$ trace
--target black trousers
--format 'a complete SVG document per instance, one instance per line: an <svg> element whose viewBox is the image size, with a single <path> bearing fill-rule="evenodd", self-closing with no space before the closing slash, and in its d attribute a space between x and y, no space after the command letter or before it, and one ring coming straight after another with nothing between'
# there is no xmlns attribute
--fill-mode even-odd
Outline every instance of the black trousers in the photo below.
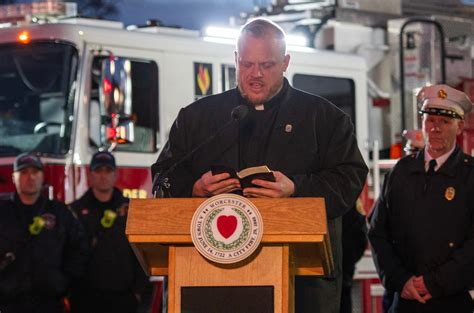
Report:
<svg viewBox="0 0 474 313"><path fill-rule="evenodd" d="M295 276L295 313L339 313L340 309L340 305L342 284L342 242L341 238L342 230L342 218L337 218L333 220L328 220L328 229L330 234L332 251L334 260L334 273L329 277L325 278L310 276Z"/></svg>

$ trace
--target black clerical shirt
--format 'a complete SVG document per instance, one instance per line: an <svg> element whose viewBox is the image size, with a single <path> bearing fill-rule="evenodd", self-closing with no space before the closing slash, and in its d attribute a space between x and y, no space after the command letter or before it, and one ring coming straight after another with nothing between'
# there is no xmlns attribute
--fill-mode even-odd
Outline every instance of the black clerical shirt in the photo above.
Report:
<svg viewBox="0 0 474 313"><path fill-rule="evenodd" d="M282 99L287 90L289 85L285 78L282 88L277 95L264 104L264 110L256 110L254 105L242 98L240 100L241 104L246 104L249 108L249 112L246 118L239 122L239 170L249 167L255 166L264 165L266 155L270 139L279 110Z"/></svg>

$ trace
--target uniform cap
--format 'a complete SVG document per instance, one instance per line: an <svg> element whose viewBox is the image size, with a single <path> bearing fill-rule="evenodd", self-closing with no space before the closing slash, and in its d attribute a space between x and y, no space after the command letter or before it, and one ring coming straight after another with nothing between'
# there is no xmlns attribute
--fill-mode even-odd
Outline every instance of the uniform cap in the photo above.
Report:
<svg viewBox="0 0 474 313"><path fill-rule="evenodd" d="M94 154L91 160L90 167L91 170L93 171L102 166L106 166L112 169L116 169L116 164L114 156L109 152L107 151L99 151Z"/></svg>
<svg viewBox="0 0 474 313"><path fill-rule="evenodd" d="M417 97L418 103L420 107L420 113L446 116L459 119L463 119L465 114L471 111L473 105L468 96L464 93L447 85L435 85L431 86L425 86L418 92Z"/></svg>
<svg viewBox="0 0 474 313"><path fill-rule="evenodd" d="M43 166L41 162L40 158L35 155L28 153L23 153L19 155L18 155L14 162L14 172L16 172L29 167L34 167L40 170L43 170Z"/></svg>

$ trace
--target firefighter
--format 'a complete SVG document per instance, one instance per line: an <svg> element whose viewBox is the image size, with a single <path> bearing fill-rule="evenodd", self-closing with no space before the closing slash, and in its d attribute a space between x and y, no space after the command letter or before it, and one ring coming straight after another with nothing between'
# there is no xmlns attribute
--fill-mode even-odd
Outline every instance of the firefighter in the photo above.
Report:
<svg viewBox="0 0 474 313"><path fill-rule="evenodd" d="M406 155L416 154L419 151L424 148L424 141L423 134L422 130L418 129L410 129L402 131L402 136L405 138L406 142L404 149ZM388 313L393 302L394 292L389 290L385 289L382 299L382 308L384 313Z"/></svg>
<svg viewBox="0 0 474 313"><path fill-rule="evenodd" d="M136 312L142 291L146 285L146 277L133 252L125 235L125 231L128 207L128 199L124 198L120 190L115 187L117 175L115 158L111 153L105 151L94 153L90 165L90 188L81 198L70 205L78 216L80 221L84 226L88 240L92 247L91 255L87 265L86 273L83 278L73 289L71 296L71 313L79 313L83 312L92 313L105 313L109 312L118 313L131 313Z"/></svg>
<svg viewBox="0 0 474 313"><path fill-rule="evenodd" d="M0 313L54 313L64 312L62 299L67 294L70 284L80 276L84 271L88 255L88 248L84 231L79 222L63 203L48 199L41 193L44 180L43 165L37 156L30 154L20 154L14 162L13 181L16 191L11 198L0 203Z"/></svg>
<svg viewBox="0 0 474 313"><path fill-rule="evenodd" d="M473 309L469 289L474 278L474 179L474 160L470 155L464 154L456 144L456 136L462 133L465 114L472 110L472 103L464 93L445 85L436 85L422 88L418 94L425 148L415 154L408 155L399 161L385 180L383 190L375 206L370 220L369 237L376 266L384 286L395 293L390 312L431 313L444 312L471 313Z"/></svg>

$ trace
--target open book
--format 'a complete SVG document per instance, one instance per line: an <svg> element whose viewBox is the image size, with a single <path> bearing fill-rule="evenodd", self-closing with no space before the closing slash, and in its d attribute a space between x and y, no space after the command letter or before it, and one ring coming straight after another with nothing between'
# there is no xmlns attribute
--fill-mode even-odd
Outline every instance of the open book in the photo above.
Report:
<svg viewBox="0 0 474 313"><path fill-rule="evenodd" d="M250 187L259 187L252 184L252 180L257 179L261 179L263 180L275 182L275 178L272 171L265 165L247 168L237 172L234 169L227 166L219 165L211 165L211 171L213 175L224 173L229 173L231 178L235 178L239 179L242 189Z"/></svg>

